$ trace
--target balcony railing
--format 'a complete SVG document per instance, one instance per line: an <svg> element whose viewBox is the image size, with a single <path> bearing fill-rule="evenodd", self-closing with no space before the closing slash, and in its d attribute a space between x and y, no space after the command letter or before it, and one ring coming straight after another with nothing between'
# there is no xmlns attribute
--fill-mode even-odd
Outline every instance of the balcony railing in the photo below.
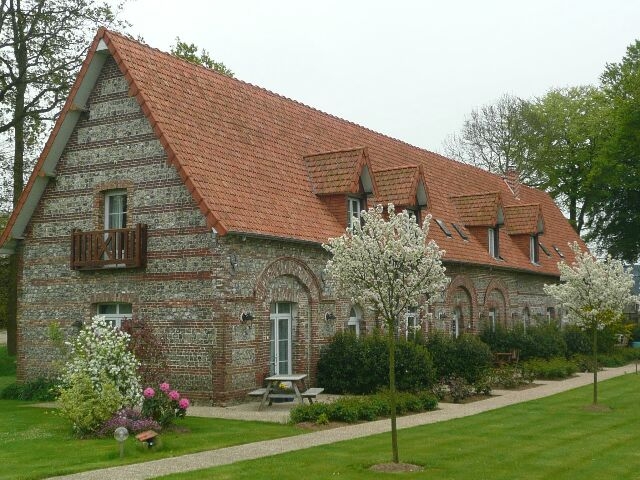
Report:
<svg viewBox="0 0 640 480"><path fill-rule="evenodd" d="M134 268L146 266L147 225L137 224L134 228L113 229L85 232L78 230L72 231L71 254L71 268L75 270L90 269L98 269L107 267L116 268Z"/></svg>

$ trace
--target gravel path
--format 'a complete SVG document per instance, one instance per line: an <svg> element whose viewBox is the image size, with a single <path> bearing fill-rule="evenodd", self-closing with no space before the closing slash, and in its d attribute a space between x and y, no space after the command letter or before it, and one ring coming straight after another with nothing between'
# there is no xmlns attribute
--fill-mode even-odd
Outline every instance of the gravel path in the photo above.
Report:
<svg viewBox="0 0 640 480"><path fill-rule="evenodd" d="M389 420L380 420L279 439L259 442L119 467L84 472L76 474L50 478L58 480L111 480L115 478L124 478L132 480L141 480L174 473L190 471L274 455L326 444L387 432L390 430ZM592 383L593 374L580 374L575 377L565 380L540 383L536 387L517 391L494 390L492 398L467 404L439 404L440 410L398 418L398 429L439 422L492 410L513 404L541 398ZM260 412L257 411L257 401L239 406L223 408L217 407L194 407L189 410L191 415L199 416L269 421L286 421L289 406L275 405ZM635 365L629 365L624 367L608 369L598 373L599 381L630 373L635 372Z"/></svg>

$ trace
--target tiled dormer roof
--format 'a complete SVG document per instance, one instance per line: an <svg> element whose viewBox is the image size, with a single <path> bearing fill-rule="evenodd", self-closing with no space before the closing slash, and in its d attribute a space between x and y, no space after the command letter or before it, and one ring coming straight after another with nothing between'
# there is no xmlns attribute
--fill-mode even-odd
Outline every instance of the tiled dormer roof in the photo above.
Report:
<svg viewBox="0 0 640 480"><path fill-rule="evenodd" d="M486 192L484 193L477 193L466 195L455 195L450 197L451 201L454 205L460 221L467 227L494 226L499 223L499 212L502 207L501 197L499 192Z"/></svg>
<svg viewBox="0 0 640 480"><path fill-rule="evenodd" d="M304 161L314 193L318 195L353 194L360 193L360 180L364 168L367 176L371 175L371 167L366 148L358 148L305 156Z"/></svg>
<svg viewBox="0 0 640 480"><path fill-rule="evenodd" d="M329 179L335 165L361 160L370 169L372 187L377 179L384 183L392 170L414 165L420 168L429 194L427 211L451 229L451 224L494 226L498 219L498 206L538 204L544 218L545 230L539 239L544 245L560 245L568 262L575 260L566 242L581 241L547 193L521 185L517 197L499 176L452 160L314 109L266 90L187 62L118 34L100 29L47 143L0 240L0 249L10 253L23 235L81 112L74 105L84 106L106 59L112 57L128 83L130 96L135 98L164 149L169 164L175 168L207 223L221 235L230 233L271 237L319 244L342 234L346 227L330 208L340 203L339 195L333 195L331 203L323 197L337 190L352 191L358 166L343 179ZM500 230L500 261L488 256L485 234L468 229L468 240L454 232L450 237L434 224L429 234L446 252L445 261L481 265L490 265L558 276L558 254L542 255L539 265L533 266L513 237ZM398 181L394 180L382 187L402 201L409 201L408 189L398 188ZM308 166L311 160L328 163L310 173ZM337 155L324 157L329 151Z"/></svg>
<svg viewBox="0 0 640 480"><path fill-rule="evenodd" d="M427 195L422 167L414 165L381 170L375 172L376 183L379 194L375 197L374 202L386 205L390 202L396 206L407 207L419 205L427 205Z"/></svg>
<svg viewBox="0 0 640 480"><path fill-rule="evenodd" d="M544 223L541 208L539 204L529 204L527 205L513 205L505 207L505 226L509 235L528 234L536 234L544 232Z"/></svg>

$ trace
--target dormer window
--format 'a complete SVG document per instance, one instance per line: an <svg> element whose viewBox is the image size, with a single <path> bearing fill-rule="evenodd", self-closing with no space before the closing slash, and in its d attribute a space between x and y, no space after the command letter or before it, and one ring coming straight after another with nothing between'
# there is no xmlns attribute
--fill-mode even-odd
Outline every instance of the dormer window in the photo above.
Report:
<svg viewBox="0 0 640 480"><path fill-rule="evenodd" d="M348 226L351 230L354 226L354 220L359 222L361 209L361 199L357 198L349 197L348 200Z"/></svg>
<svg viewBox="0 0 640 480"><path fill-rule="evenodd" d="M489 253L493 258L500 259L499 244L499 226L497 225L494 227L488 229L488 241Z"/></svg>
<svg viewBox="0 0 640 480"><path fill-rule="evenodd" d="M420 209L418 208L412 209L409 208L405 209L410 216L415 219L417 224L421 226Z"/></svg>
<svg viewBox="0 0 640 480"><path fill-rule="evenodd" d="M539 264L539 245L538 236L537 234L535 235L531 235L530 238L530 259L531 263L535 264Z"/></svg>

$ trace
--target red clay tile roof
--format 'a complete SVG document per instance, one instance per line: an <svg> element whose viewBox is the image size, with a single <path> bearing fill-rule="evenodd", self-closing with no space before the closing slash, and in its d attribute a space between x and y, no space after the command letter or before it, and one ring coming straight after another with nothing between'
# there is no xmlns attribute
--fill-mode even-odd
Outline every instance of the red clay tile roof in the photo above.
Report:
<svg viewBox="0 0 640 480"><path fill-rule="evenodd" d="M428 211L446 223L487 224L494 222L494 207L500 202L505 206L539 204L545 221L545 231L539 240L546 245L560 245L568 262L574 261L566 242L581 241L547 193L522 186L517 199L500 176L443 157L322 112L268 91L182 60L105 29L100 29L52 134L0 241L0 245L9 245L20 233L41 193L36 184L40 172L51 168L46 159L62 123L74 118L70 107L84 82L96 81L86 71L98 55L95 49L105 44L129 83L129 93L135 97L165 149L170 163L176 168L210 226L223 235L229 232L252 234L313 242L323 242L344 232L344 228L316 192L346 184L326 180L331 167L309 173L308 164L317 152L357 152L364 146L375 178L379 172L382 181L389 170L415 164L422 168L429 193ZM450 239L434 223L429 234L446 252L445 261L486 265L558 275L556 263L561 259L552 251L551 258L541 254L540 266L534 266L505 231L500 229L501 260L490 258L486 246L486 233L477 226L465 242L455 231ZM466 202L478 202L475 214ZM404 192L397 190L393 193L404 197Z"/></svg>
<svg viewBox="0 0 640 480"><path fill-rule="evenodd" d="M371 169L367 153L365 148L354 149L303 156L313 191L317 195L352 194L360 193L359 179L364 165Z"/></svg>
<svg viewBox="0 0 640 480"><path fill-rule="evenodd" d="M512 235L525 234L534 234L539 233L539 226L543 224L542 212L539 204L530 204L528 205L513 205L505 207L505 224L508 234Z"/></svg>
<svg viewBox="0 0 640 480"><path fill-rule="evenodd" d="M391 203L397 206L401 206L405 207L418 205L416 200L418 183L422 178L422 172L419 166L415 165L375 171L376 182L378 193L373 202L385 205Z"/></svg>
<svg viewBox="0 0 640 480"><path fill-rule="evenodd" d="M456 209L458 217L465 227L475 227L479 226L494 227L498 222L498 213L499 209L502 205L501 197L499 192L488 192L484 193L478 193L467 195L455 195L449 197Z"/></svg>

